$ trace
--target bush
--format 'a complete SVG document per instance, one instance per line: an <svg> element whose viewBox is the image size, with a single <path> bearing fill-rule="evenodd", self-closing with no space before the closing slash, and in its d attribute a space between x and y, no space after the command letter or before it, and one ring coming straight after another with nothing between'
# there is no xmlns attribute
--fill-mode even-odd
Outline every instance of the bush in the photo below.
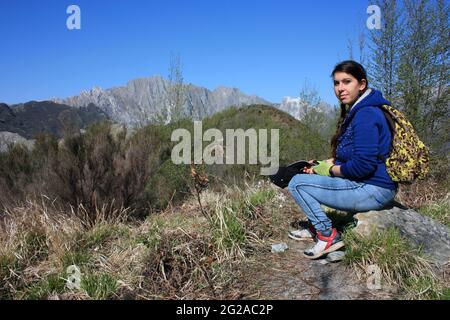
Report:
<svg viewBox="0 0 450 320"><path fill-rule="evenodd" d="M153 209L160 210L165 209L169 203L173 201L176 202L185 198L189 193L189 167L184 165L174 165L171 160L166 160L159 168L147 183L145 191L147 196L145 197Z"/></svg>
<svg viewBox="0 0 450 320"><path fill-rule="evenodd" d="M102 273L100 274L90 274L82 277L81 284L81 288L84 289L90 298L98 300L103 300L112 298L114 294L117 289L117 281L110 274L106 273Z"/></svg>
<svg viewBox="0 0 450 320"><path fill-rule="evenodd" d="M109 216L128 208L129 215L144 216L155 210L164 209L171 200L175 203L184 199L189 193L190 178L188 165L174 165L171 161L171 152L175 143L171 141L171 134L175 129L184 128L193 134L193 121L183 120L169 125L150 125L131 133L108 121L100 122L89 126L84 134L73 134L58 142L56 138L48 134L42 134L37 137L35 147L31 152L19 145L11 147L8 152L0 154L0 196L3 204L21 201L31 198L39 199L43 195L70 209L82 206L87 214L85 218L92 222L101 208L107 208ZM225 136L225 129L268 129L280 129L280 164L286 164L300 159L321 158L326 157L327 143L320 137L312 133L292 117L272 107L262 106L254 106L243 108L230 108L203 121L203 130L214 128L220 129ZM259 177L260 165L220 165L204 166L204 172L210 179L210 187L223 191L224 185L233 185L244 186L249 177Z"/></svg>

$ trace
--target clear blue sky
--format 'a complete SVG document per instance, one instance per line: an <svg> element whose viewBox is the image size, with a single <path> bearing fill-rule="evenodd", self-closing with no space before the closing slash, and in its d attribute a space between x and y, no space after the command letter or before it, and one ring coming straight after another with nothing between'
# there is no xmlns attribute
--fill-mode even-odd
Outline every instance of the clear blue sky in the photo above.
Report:
<svg viewBox="0 0 450 320"><path fill-rule="evenodd" d="M283 96L298 96L300 88L306 79L316 86L322 99L332 104L337 103L332 91L330 72L337 62L348 58L347 38L354 40L355 60L358 60L357 41L359 33L365 30L369 1L365 0L207 0L116 0L112 1L92 0L1 0L0 5L0 102L13 103L76 95L82 90L97 86L108 88L126 84L129 80L158 74L167 77L171 54L180 54L185 82L213 89L220 85L236 87L248 94L255 94L272 102L280 102ZM81 10L81 30L67 30L67 6L77 4Z"/></svg>

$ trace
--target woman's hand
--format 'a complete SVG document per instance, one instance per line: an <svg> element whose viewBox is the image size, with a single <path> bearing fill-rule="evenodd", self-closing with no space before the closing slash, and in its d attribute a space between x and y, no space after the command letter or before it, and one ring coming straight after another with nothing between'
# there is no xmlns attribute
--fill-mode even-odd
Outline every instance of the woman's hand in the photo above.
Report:
<svg viewBox="0 0 450 320"><path fill-rule="evenodd" d="M308 163L311 164L311 167L305 167L303 170L304 173L311 174L315 174L314 169L313 171L312 166L317 164L318 163L317 160L309 160Z"/></svg>
<svg viewBox="0 0 450 320"><path fill-rule="evenodd" d="M319 164L315 166L312 167L313 171L317 174L322 176L331 177L330 170L333 165L333 164L326 161L319 161Z"/></svg>
<svg viewBox="0 0 450 320"><path fill-rule="evenodd" d="M316 160L309 160L308 163L310 163L312 166L308 168L304 168L303 171L304 173L311 174L316 174L312 167L313 166L318 164L318 161ZM334 158L329 158L331 159L324 160L322 160L328 164L334 165Z"/></svg>

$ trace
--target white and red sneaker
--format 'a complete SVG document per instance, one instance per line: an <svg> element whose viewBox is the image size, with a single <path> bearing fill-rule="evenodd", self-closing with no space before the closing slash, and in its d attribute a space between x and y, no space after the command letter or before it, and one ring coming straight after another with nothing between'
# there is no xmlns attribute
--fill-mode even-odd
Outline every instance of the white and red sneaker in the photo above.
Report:
<svg viewBox="0 0 450 320"><path fill-rule="evenodd" d="M324 255L337 250L343 247L344 243L339 232L334 228L333 228L330 236L325 236L318 232L317 233L317 241L315 245L311 248L304 251L304 257L311 259L318 259Z"/></svg>
<svg viewBox="0 0 450 320"><path fill-rule="evenodd" d="M317 233L315 229L312 225L311 223L304 224L304 222L302 226L303 221L299 223L299 227L297 230L293 230L289 231L288 236L292 239L300 241L307 241L312 240L316 237Z"/></svg>

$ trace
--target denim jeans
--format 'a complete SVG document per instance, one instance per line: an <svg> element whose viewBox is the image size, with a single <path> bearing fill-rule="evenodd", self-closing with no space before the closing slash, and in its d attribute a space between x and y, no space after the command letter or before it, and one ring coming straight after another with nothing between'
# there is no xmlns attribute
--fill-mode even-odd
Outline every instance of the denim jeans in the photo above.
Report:
<svg viewBox="0 0 450 320"><path fill-rule="evenodd" d="M343 211L353 212L351 213L374 210L379 210L387 206L395 197L396 191L339 177L327 177L315 174L298 174L291 179L288 188L297 203L303 210L309 220L316 229L318 231L322 232L328 229L332 228L332 222L326 215L320 206L322 204L328 207Z"/></svg>

